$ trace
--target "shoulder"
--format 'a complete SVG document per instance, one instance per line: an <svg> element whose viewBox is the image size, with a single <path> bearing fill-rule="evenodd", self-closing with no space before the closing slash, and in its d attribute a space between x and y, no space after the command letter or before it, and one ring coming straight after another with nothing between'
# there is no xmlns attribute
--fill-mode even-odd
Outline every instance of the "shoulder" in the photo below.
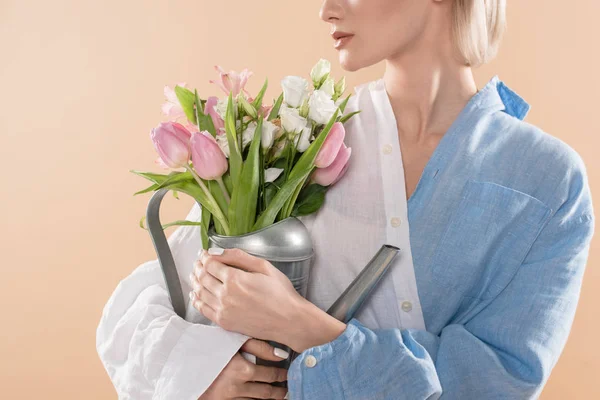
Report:
<svg viewBox="0 0 600 400"><path fill-rule="evenodd" d="M586 165L582 157L574 148L564 141L533 124L514 117L504 112L495 112L490 125L490 139L486 141L488 146L497 145L503 158L495 161L499 163L504 163L511 174L513 180L529 187L535 196L555 210L562 205L570 202L574 212L579 212L584 214L593 212Z"/></svg>

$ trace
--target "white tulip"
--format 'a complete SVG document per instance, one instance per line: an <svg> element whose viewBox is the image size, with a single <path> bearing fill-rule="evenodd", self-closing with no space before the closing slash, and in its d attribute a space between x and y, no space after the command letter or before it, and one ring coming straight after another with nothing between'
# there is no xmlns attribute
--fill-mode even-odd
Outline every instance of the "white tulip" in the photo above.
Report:
<svg viewBox="0 0 600 400"><path fill-rule="evenodd" d="M302 77L296 76L286 76L281 82L282 90L283 88L284 101L288 106L296 108L300 106L302 102L308 95L308 81Z"/></svg>
<svg viewBox="0 0 600 400"><path fill-rule="evenodd" d="M272 182L278 178L281 173L284 169L278 168L269 168L265 170L265 183L268 182Z"/></svg>
<svg viewBox="0 0 600 400"><path fill-rule="evenodd" d="M315 90L312 94L309 99L309 118L316 122L318 124L327 124L337 108L334 102L328 94L320 90Z"/></svg>

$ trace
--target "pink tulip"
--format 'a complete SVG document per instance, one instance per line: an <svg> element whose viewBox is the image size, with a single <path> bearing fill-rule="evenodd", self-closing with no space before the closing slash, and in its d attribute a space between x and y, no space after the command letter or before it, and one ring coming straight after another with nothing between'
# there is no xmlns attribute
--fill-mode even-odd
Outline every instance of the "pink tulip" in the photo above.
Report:
<svg viewBox="0 0 600 400"><path fill-rule="evenodd" d="M315 159L314 164L317 168L325 168L332 164L342 145L345 135L345 130L343 124L339 121L334 123Z"/></svg>
<svg viewBox="0 0 600 400"><path fill-rule="evenodd" d="M347 170L348 163L351 153L351 148L347 147L343 142L334 160L328 167L322 168L317 168L312 175L311 180L322 186L330 186L337 182Z"/></svg>
<svg viewBox="0 0 600 400"><path fill-rule="evenodd" d="M162 112L166 115L174 119L185 116L185 114L173 88L165 85L164 90L164 94L168 101L162 104ZM178 86L185 87L187 83L183 82L176 85Z"/></svg>
<svg viewBox="0 0 600 400"><path fill-rule="evenodd" d="M205 104L204 114L208 114L211 118L216 131L219 132L220 128L224 128L224 121L218 113L214 108L218 102L218 98L215 96L209 96Z"/></svg>
<svg viewBox="0 0 600 400"><path fill-rule="evenodd" d="M160 123L157 127L151 130L150 136L155 148L164 164L171 168L179 168L183 167L189 163L190 153L190 142L191 134L184 126L176 122L170 121Z"/></svg>
<svg viewBox="0 0 600 400"><path fill-rule="evenodd" d="M207 131L201 131L192 134L191 143L191 151L194 170L202 179L209 180L214 180L220 178L227 171L228 167L227 159L214 137Z"/></svg>
<svg viewBox="0 0 600 400"><path fill-rule="evenodd" d="M209 80L210 83L214 83L218 85L228 96L231 91L233 97L236 97L240 91L244 91L248 96L248 93L244 87L246 83L249 78L254 73L245 68L241 73L238 73L232 70L232 71L227 72L220 67L216 65L215 68L220 74L219 80L215 81Z"/></svg>
<svg viewBox="0 0 600 400"><path fill-rule="evenodd" d="M196 132L199 132L199 129L197 125L187 121L184 126L188 131L192 134Z"/></svg>

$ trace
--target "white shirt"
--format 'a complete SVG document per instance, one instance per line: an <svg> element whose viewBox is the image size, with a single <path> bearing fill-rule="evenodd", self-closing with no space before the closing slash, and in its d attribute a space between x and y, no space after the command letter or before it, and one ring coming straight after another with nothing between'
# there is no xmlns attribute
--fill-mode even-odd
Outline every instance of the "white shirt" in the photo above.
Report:
<svg viewBox="0 0 600 400"><path fill-rule="evenodd" d="M311 232L315 253L308 283L307 299L323 310L327 310L384 244L395 245L402 250L355 317L368 328L408 328L425 329L416 283L410 246L404 176L395 118L381 78L355 87L344 114L362 110L345 123L346 133L344 143L353 150L346 175L327 191L324 205L315 214L299 217ZM169 300L159 263L156 259L142 264L120 282L105 306L97 331L96 343L98 354L121 399L167 399L196 400L209 386L249 337L222 329L200 314L189 304L185 320L175 314ZM188 278L202 244L197 226L181 226L167 238L178 270L184 294L192 290ZM200 207L195 203L185 219L200 221Z"/></svg>

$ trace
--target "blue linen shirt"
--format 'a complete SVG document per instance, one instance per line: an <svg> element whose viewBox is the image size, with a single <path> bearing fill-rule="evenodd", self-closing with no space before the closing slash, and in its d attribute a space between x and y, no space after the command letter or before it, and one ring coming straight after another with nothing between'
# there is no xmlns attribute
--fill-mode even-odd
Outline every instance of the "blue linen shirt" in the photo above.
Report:
<svg viewBox="0 0 600 400"><path fill-rule="evenodd" d="M290 399L489 399L520 399L538 397L564 347L574 318L595 221L585 165L577 152L565 143L523 120L531 107L495 75L466 105L439 143L424 170L415 191L408 201L408 217L414 269L426 329L369 329L354 317L341 335L331 342L304 350L292 363L288 373L288 387Z"/></svg>

